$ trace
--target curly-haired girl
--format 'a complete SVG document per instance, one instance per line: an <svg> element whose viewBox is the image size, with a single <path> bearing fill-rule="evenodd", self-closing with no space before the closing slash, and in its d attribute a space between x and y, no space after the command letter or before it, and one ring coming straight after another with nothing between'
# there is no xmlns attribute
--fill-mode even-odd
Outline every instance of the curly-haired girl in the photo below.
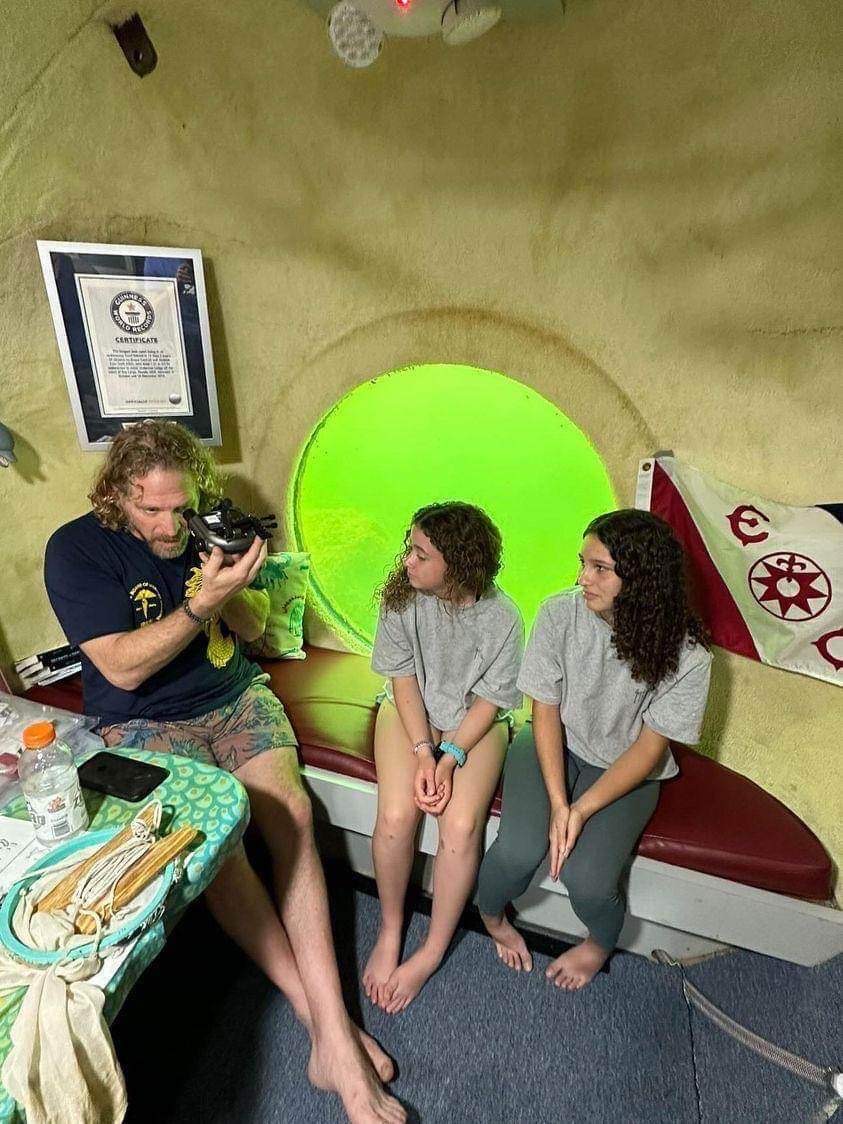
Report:
<svg viewBox="0 0 843 1124"><path fill-rule="evenodd" d="M504 915L507 904L524 892L548 850L551 879L563 878L573 910L589 932L585 940L550 963L546 975L558 987L574 991L586 985L605 963L616 944L624 919L626 904L618 881L639 837L655 808L661 781L677 774L668 741L697 742L708 692L711 659L701 623L688 606L684 584L682 551L667 524L645 511L623 510L599 516L585 529L578 586L552 597L542 605L527 647L517 685L533 700L532 721L515 739L507 759L500 833L481 864L479 900L482 918L505 965L529 971L533 964L524 940Z"/></svg>
<svg viewBox="0 0 843 1124"><path fill-rule="evenodd" d="M406 1007L437 968L447 950L475 880L489 807L498 782L510 735L507 711L522 702L516 680L523 644L523 625L516 605L493 583L501 564L501 537L485 512L467 503L450 502L426 506L415 513L395 568L381 588L381 610L372 661L374 670L389 677L375 732L375 759L378 777L378 813L373 839L373 856L381 907L380 932L363 974L368 997L392 1014ZM434 868L433 901L430 925L422 945L399 966L405 896L414 855L414 840L421 816L426 812L438 818L439 846Z"/></svg>

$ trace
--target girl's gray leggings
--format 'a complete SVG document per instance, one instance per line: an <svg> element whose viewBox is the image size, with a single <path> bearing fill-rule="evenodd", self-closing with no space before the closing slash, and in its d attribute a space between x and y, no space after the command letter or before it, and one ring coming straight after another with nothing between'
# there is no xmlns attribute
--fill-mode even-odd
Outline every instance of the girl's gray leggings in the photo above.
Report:
<svg viewBox="0 0 843 1124"><path fill-rule="evenodd" d="M640 835L656 807L660 785L658 781L647 781L593 815L586 823L560 873L574 910L600 948L613 950L624 922L625 900L618 881ZM479 905L482 913L498 916L507 904L524 893L548 851L550 807L535 748L530 724L518 734L508 751L504 773L503 804L498 836L484 857L479 874ZM606 771L586 763L566 749L566 786L572 803Z"/></svg>

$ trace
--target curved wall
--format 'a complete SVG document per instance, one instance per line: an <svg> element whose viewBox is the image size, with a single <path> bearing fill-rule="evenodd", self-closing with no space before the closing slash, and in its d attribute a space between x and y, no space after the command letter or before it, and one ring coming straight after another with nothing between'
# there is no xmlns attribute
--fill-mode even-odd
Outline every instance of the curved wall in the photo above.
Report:
<svg viewBox="0 0 843 1124"><path fill-rule="evenodd" d="M203 248L225 441L222 454L238 497L265 510L282 502L292 465L312 426L344 392L374 373L414 363L455 362L507 372L555 402L595 442L622 503L631 501L637 459L661 447L737 485L788 502L840 499L841 272L839 86L843 15L824 0L777 6L763 1L573 0L564 25L500 27L473 45L449 50L436 40L391 42L371 71L351 73L328 54L322 23L303 3L261 0L235 6L216 0L145 3L142 14L160 56L157 71L141 81L130 73L105 20L125 9L78 0L6 6L0 126L0 417L18 436L19 465L0 474L5 580L0 601L0 663L61 639L40 585L43 542L56 523L82 511L95 457L77 446L34 245L35 237ZM839 861L843 845L836 798L841 790L839 695L832 686L718 654L704 748L774 792L811 824Z"/></svg>

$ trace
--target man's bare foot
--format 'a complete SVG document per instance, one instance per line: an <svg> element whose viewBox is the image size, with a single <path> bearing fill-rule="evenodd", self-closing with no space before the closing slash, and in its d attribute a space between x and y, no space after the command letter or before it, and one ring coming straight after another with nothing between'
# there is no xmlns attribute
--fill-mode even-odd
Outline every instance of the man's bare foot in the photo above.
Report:
<svg viewBox="0 0 843 1124"><path fill-rule="evenodd" d="M376 1073L384 1084L388 1084L395 1075L395 1066L393 1061L374 1038L361 1028L353 1024L353 1028L358 1037L359 1041ZM319 1083L323 1076L314 1047L308 1069L308 1073L311 1083L321 1088L330 1087Z"/></svg>
<svg viewBox="0 0 843 1124"><path fill-rule="evenodd" d="M400 1103L385 1090L372 1066L364 1043L355 1035L344 1039L334 1048L314 1042L308 1069L308 1077L315 1087L337 1093L341 1099L350 1124L406 1124L406 1113Z"/></svg>
<svg viewBox="0 0 843 1124"><path fill-rule="evenodd" d="M384 1084L389 1084L395 1076L395 1066L393 1061L374 1038L361 1028L355 1027L359 1040L378 1076Z"/></svg>
<svg viewBox="0 0 843 1124"><path fill-rule="evenodd" d="M533 964L531 954L527 948L525 940L509 921L504 914L499 917L481 914L481 918L488 932L494 941L498 956L506 966L517 971L531 971Z"/></svg>
<svg viewBox="0 0 843 1124"><path fill-rule="evenodd" d="M395 1075L395 1066L393 1061L374 1038L363 1029L352 1022L351 1026L375 1071L382 1082L388 1084ZM315 1050L312 1050L311 1061L308 1072L312 1083L317 1085L320 1072L316 1058ZM312 1043L314 1042L312 1025L309 1019L302 1020L311 1038ZM312 1067L314 1070L313 1074L309 1073Z"/></svg>
<svg viewBox="0 0 843 1124"><path fill-rule="evenodd" d="M404 1010L416 996L430 977L438 968L441 958L433 956L422 946L394 971L381 992L382 1000L380 1004L387 1013L394 1014Z"/></svg>
<svg viewBox="0 0 843 1124"><path fill-rule="evenodd" d="M588 937L579 945L567 951L552 961L546 970L546 976L559 988L572 991L580 989L587 985L602 967L611 954L598 945L592 938Z"/></svg>
<svg viewBox="0 0 843 1124"><path fill-rule="evenodd" d="M401 940L401 931L386 930L381 926L378 937L363 971L363 984L365 993L372 1003L381 1004L381 991L399 964Z"/></svg>

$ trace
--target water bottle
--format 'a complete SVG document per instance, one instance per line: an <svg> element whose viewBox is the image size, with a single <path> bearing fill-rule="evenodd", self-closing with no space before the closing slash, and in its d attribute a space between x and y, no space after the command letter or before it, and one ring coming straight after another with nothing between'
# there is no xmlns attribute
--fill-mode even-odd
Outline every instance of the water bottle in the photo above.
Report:
<svg viewBox="0 0 843 1124"><path fill-rule="evenodd" d="M77 771L70 748L56 737L54 725L47 720L28 725L22 735L23 746L18 765L19 779L38 842L45 846L51 846L60 841L71 838L86 829L89 824L89 817L83 800Z"/></svg>

